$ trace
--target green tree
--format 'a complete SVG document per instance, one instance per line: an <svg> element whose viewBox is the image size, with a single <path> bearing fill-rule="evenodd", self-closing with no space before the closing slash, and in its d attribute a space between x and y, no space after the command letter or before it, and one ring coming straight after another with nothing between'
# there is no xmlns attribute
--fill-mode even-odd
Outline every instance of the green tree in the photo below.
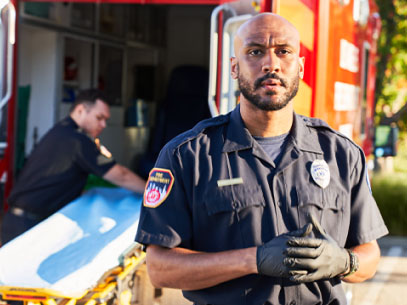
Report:
<svg viewBox="0 0 407 305"><path fill-rule="evenodd" d="M407 0L376 0L381 18L382 22L382 28L378 44L379 59L377 65L376 90L376 105L377 121L388 122L393 121L397 121L400 127L405 130L407 129L407 31ZM387 108L392 110L387 115L394 115L390 118L385 118L386 113L383 111Z"/></svg>

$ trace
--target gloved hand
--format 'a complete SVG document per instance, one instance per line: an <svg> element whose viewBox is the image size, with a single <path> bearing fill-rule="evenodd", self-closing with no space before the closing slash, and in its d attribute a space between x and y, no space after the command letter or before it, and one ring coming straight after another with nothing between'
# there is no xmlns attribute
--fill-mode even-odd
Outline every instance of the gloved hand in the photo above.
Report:
<svg viewBox="0 0 407 305"><path fill-rule="evenodd" d="M290 276L289 272L290 270L283 262L286 257L285 252L288 246L287 241L294 237L302 237L306 236L311 233L312 229L312 224L308 224L302 228L298 230L289 232L278 236L263 245L259 246L257 249L256 260L257 258L257 267L259 274L277 277L288 277Z"/></svg>
<svg viewBox="0 0 407 305"><path fill-rule="evenodd" d="M349 253L338 245L334 239L327 234L313 215L311 215L311 222L317 234L320 238L292 238L286 242L289 246L286 251L287 258L283 262L291 271L288 273L291 275L290 280L299 283L312 282L332 278L338 275L345 273L348 269L350 265L350 258Z"/></svg>

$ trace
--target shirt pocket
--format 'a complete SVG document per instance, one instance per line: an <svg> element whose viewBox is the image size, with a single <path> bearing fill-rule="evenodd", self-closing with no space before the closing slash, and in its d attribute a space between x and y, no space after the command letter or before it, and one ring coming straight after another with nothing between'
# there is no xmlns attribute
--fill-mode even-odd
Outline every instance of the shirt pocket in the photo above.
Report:
<svg viewBox="0 0 407 305"><path fill-rule="evenodd" d="M226 244L229 249L239 248L253 246L259 244L261 239L261 226L262 216L264 212L265 202L264 196L260 186L256 185L249 187L243 184L237 185L225 186L207 191L205 197L205 207L207 212L208 222L205 226L209 232L215 230L214 234L216 235L215 239L221 243Z"/></svg>
<svg viewBox="0 0 407 305"><path fill-rule="evenodd" d="M219 187L216 189L207 191L205 197L206 198L205 205L209 216L219 213L228 212L239 212L247 208L259 206L265 206L264 196L261 189L258 185L251 187L246 187L242 184L238 184L240 185L235 185Z"/></svg>
<svg viewBox="0 0 407 305"><path fill-rule="evenodd" d="M310 222L310 214L313 214L318 220L325 231L339 243L342 244L347 233L342 228L344 213L344 209L343 202L344 198L343 194L334 191L329 188L325 189L319 188L305 189L297 188L298 206L297 204L298 211L299 225L301 227Z"/></svg>

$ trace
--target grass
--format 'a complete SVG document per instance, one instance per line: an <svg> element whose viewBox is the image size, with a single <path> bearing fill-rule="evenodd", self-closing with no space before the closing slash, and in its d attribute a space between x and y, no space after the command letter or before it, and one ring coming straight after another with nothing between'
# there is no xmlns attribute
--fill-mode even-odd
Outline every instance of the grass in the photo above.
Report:
<svg viewBox="0 0 407 305"><path fill-rule="evenodd" d="M372 179L372 191L386 224L390 232L390 235L403 236L407 236L407 173L395 173L391 174L384 174L374 175Z"/></svg>
<svg viewBox="0 0 407 305"><path fill-rule="evenodd" d="M386 224L390 232L390 235L399 236L407 236L407 139L406 135L402 135L399 144L398 153L394 160L394 172L377 173L372 176L372 191Z"/></svg>

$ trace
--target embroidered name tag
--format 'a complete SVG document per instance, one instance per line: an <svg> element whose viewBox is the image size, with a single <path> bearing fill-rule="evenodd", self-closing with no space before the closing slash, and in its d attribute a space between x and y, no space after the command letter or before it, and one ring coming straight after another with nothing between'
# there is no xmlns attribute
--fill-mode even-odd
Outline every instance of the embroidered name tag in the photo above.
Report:
<svg viewBox="0 0 407 305"><path fill-rule="evenodd" d="M243 184L243 180L240 176L239 178L235 178L229 179L218 180L217 183L218 187L228 186L233 185L239 184Z"/></svg>

